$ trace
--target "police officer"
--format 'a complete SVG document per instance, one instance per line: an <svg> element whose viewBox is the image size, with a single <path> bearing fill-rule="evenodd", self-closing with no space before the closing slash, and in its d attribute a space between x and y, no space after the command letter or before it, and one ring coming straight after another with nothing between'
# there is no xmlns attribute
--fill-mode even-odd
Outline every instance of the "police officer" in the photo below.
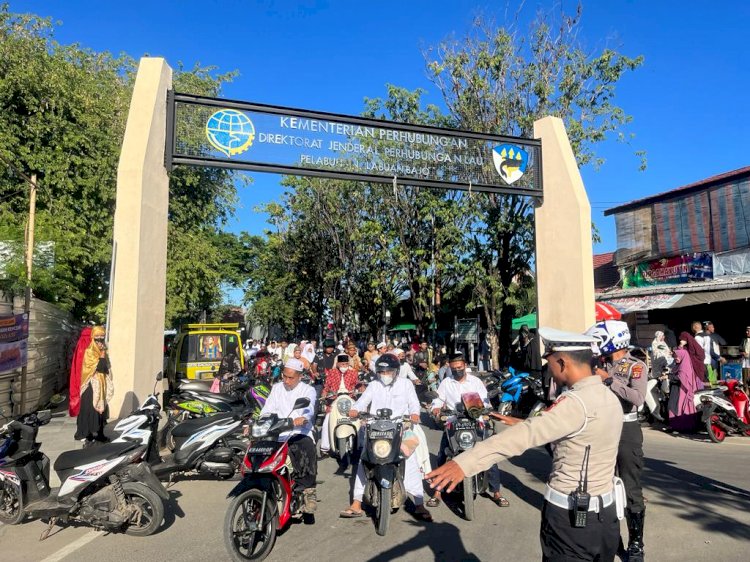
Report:
<svg viewBox="0 0 750 562"><path fill-rule="evenodd" d="M644 562L644 544L643 539L645 510L641 480L644 461L643 448L643 434L637 418L637 409L644 403L647 390L647 366L629 352L630 334L627 324L621 321L608 320L598 323L586 332L597 339L604 364L605 369L597 369L597 373L605 384L617 397L622 405L623 427L617 458L617 470L624 483L627 499L627 508L626 513L629 537L628 548L629 562Z"/></svg>
<svg viewBox="0 0 750 562"><path fill-rule="evenodd" d="M615 503L617 484L614 475L618 444L622 427L621 407L619 402L592 371L592 363L596 346L594 337L541 327L539 333L545 345L548 367L557 384L569 388L540 416L524 420L493 414L494 418L512 427L489 438L428 474L432 487L450 492L466 477L475 475L502 460L519 455L529 448L552 443L553 463L545 493L540 536L544 561L595 560L604 562L614 560L619 538L618 510Z"/></svg>

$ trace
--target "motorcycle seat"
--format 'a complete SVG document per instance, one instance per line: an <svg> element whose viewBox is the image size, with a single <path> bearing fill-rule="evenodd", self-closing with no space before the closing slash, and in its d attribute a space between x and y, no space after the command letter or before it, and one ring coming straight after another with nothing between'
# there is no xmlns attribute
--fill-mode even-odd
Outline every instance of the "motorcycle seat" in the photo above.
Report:
<svg viewBox="0 0 750 562"><path fill-rule="evenodd" d="M219 424L238 419L236 415L232 413L222 413L211 416L186 420L177 425L172 431L172 435L177 438L182 437L187 437L195 433L200 430L210 426Z"/></svg>
<svg viewBox="0 0 750 562"><path fill-rule="evenodd" d="M54 469L58 472L102 460L109 460L122 455L126 452L140 446L140 443L134 442L120 442L116 443L109 443L78 450L73 450L62 453L56 460L54 464Z"/></svg>
<svg viewBox="0 0 750 562"><path fill-rule="evenodd" d="M184 379L178 382L178 391L185 391L209 392L213 381L209 380L188 380Z"/></svg>

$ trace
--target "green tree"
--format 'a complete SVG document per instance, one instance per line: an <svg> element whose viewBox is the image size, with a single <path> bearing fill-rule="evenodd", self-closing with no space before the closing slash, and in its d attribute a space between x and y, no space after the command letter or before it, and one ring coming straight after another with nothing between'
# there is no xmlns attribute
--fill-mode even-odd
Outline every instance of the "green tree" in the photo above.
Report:
<svg viewBox="0 0 750 562"><path fill-rule="evenodd" d="M437 49L425 53L432 80L439 90L456 127L496 134L533 137L533 121L551 114L563 119L579 165L601 164L602 159L596 156L596 145L613 135L619 140L627 139L622 131L632 119L615 102L616 86L626 73L640 67L643 57L629 57L608 48L591 55L582 46L577 36L581 15L580 4L574 16L541 13L526 32L520 32L514 25L493 27L478 19L473 29L463 40L442 43ZM465 282L473 288L473 304L483 310L493 348L493 362L506 361L509 355L510 325L516 311L517 291L527 285L533 262L533 206L530 201L510 196L474 196L470 251L465 260Z"/></svg>

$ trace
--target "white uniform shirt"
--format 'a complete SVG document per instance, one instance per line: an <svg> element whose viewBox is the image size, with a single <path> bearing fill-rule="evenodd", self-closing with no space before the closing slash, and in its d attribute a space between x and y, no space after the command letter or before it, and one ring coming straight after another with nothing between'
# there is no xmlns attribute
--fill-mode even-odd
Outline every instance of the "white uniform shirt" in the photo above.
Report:
<svg viewBox="0 0 750 562"><path fill-rule="evenodd" d="M313 387L300 381L293 390L287 390L282 381L273 385L272 389L261 412L261 416L268 414L276 414L281 418L291 417L292 418L303 417L307 418L307 423L301 427L295 427L291 430L280 434L279 439L284 442L294 435L300 434L308 436L314 440L314 436L312 432L314 421L314 407L316 399L316 393ZM308 408L292 410L296 400L302 397L311 399Z"/></svg>
<svg viewBox="0 0 750 562"><path fill-rule="evenodd" d="M415 374L411 366L407 362L400 365L399 378L406 378L412 381L419 379Z"/></svg>
<svg viewBox="0 0 750 562"><path fill-rule="evenodd" d="M353 408L359 412L367 410L369 405L370 411L373 415L380 409L387 408L392 410L392 418L413 414L420 415L420 404L412 382L399 376L395 379L391 385L386 386L378 379L370 383L360 398L354 404Z"/></svg>
<svg viewBox="0 0 750 562"><path fill-rule="evenodd" d="M466 374L464 379L460 382L456 380L450 375L446 375L440 384L437 391L438 397L434 399L431 405L432 409L446 407L454 411L457 405L462 402L461 398L462 394L469 393L478 393L486 407L490 406L486 388L479 378L470 374Z"/></svg>

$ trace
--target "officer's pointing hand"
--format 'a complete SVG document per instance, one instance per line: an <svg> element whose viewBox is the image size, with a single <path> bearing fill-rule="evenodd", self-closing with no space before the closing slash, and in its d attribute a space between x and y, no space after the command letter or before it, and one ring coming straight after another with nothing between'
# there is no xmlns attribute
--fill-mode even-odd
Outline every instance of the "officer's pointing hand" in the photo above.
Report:
<svg viewBox="0 0 750 562"><path fill-rule="evenodd" d="M426 478L430 484L431 488L441 491L445 488L448 493L452 492L458 484L462 482L465 477L463 470L456 462L451 460L445 464L429 473Z"/></svg>

